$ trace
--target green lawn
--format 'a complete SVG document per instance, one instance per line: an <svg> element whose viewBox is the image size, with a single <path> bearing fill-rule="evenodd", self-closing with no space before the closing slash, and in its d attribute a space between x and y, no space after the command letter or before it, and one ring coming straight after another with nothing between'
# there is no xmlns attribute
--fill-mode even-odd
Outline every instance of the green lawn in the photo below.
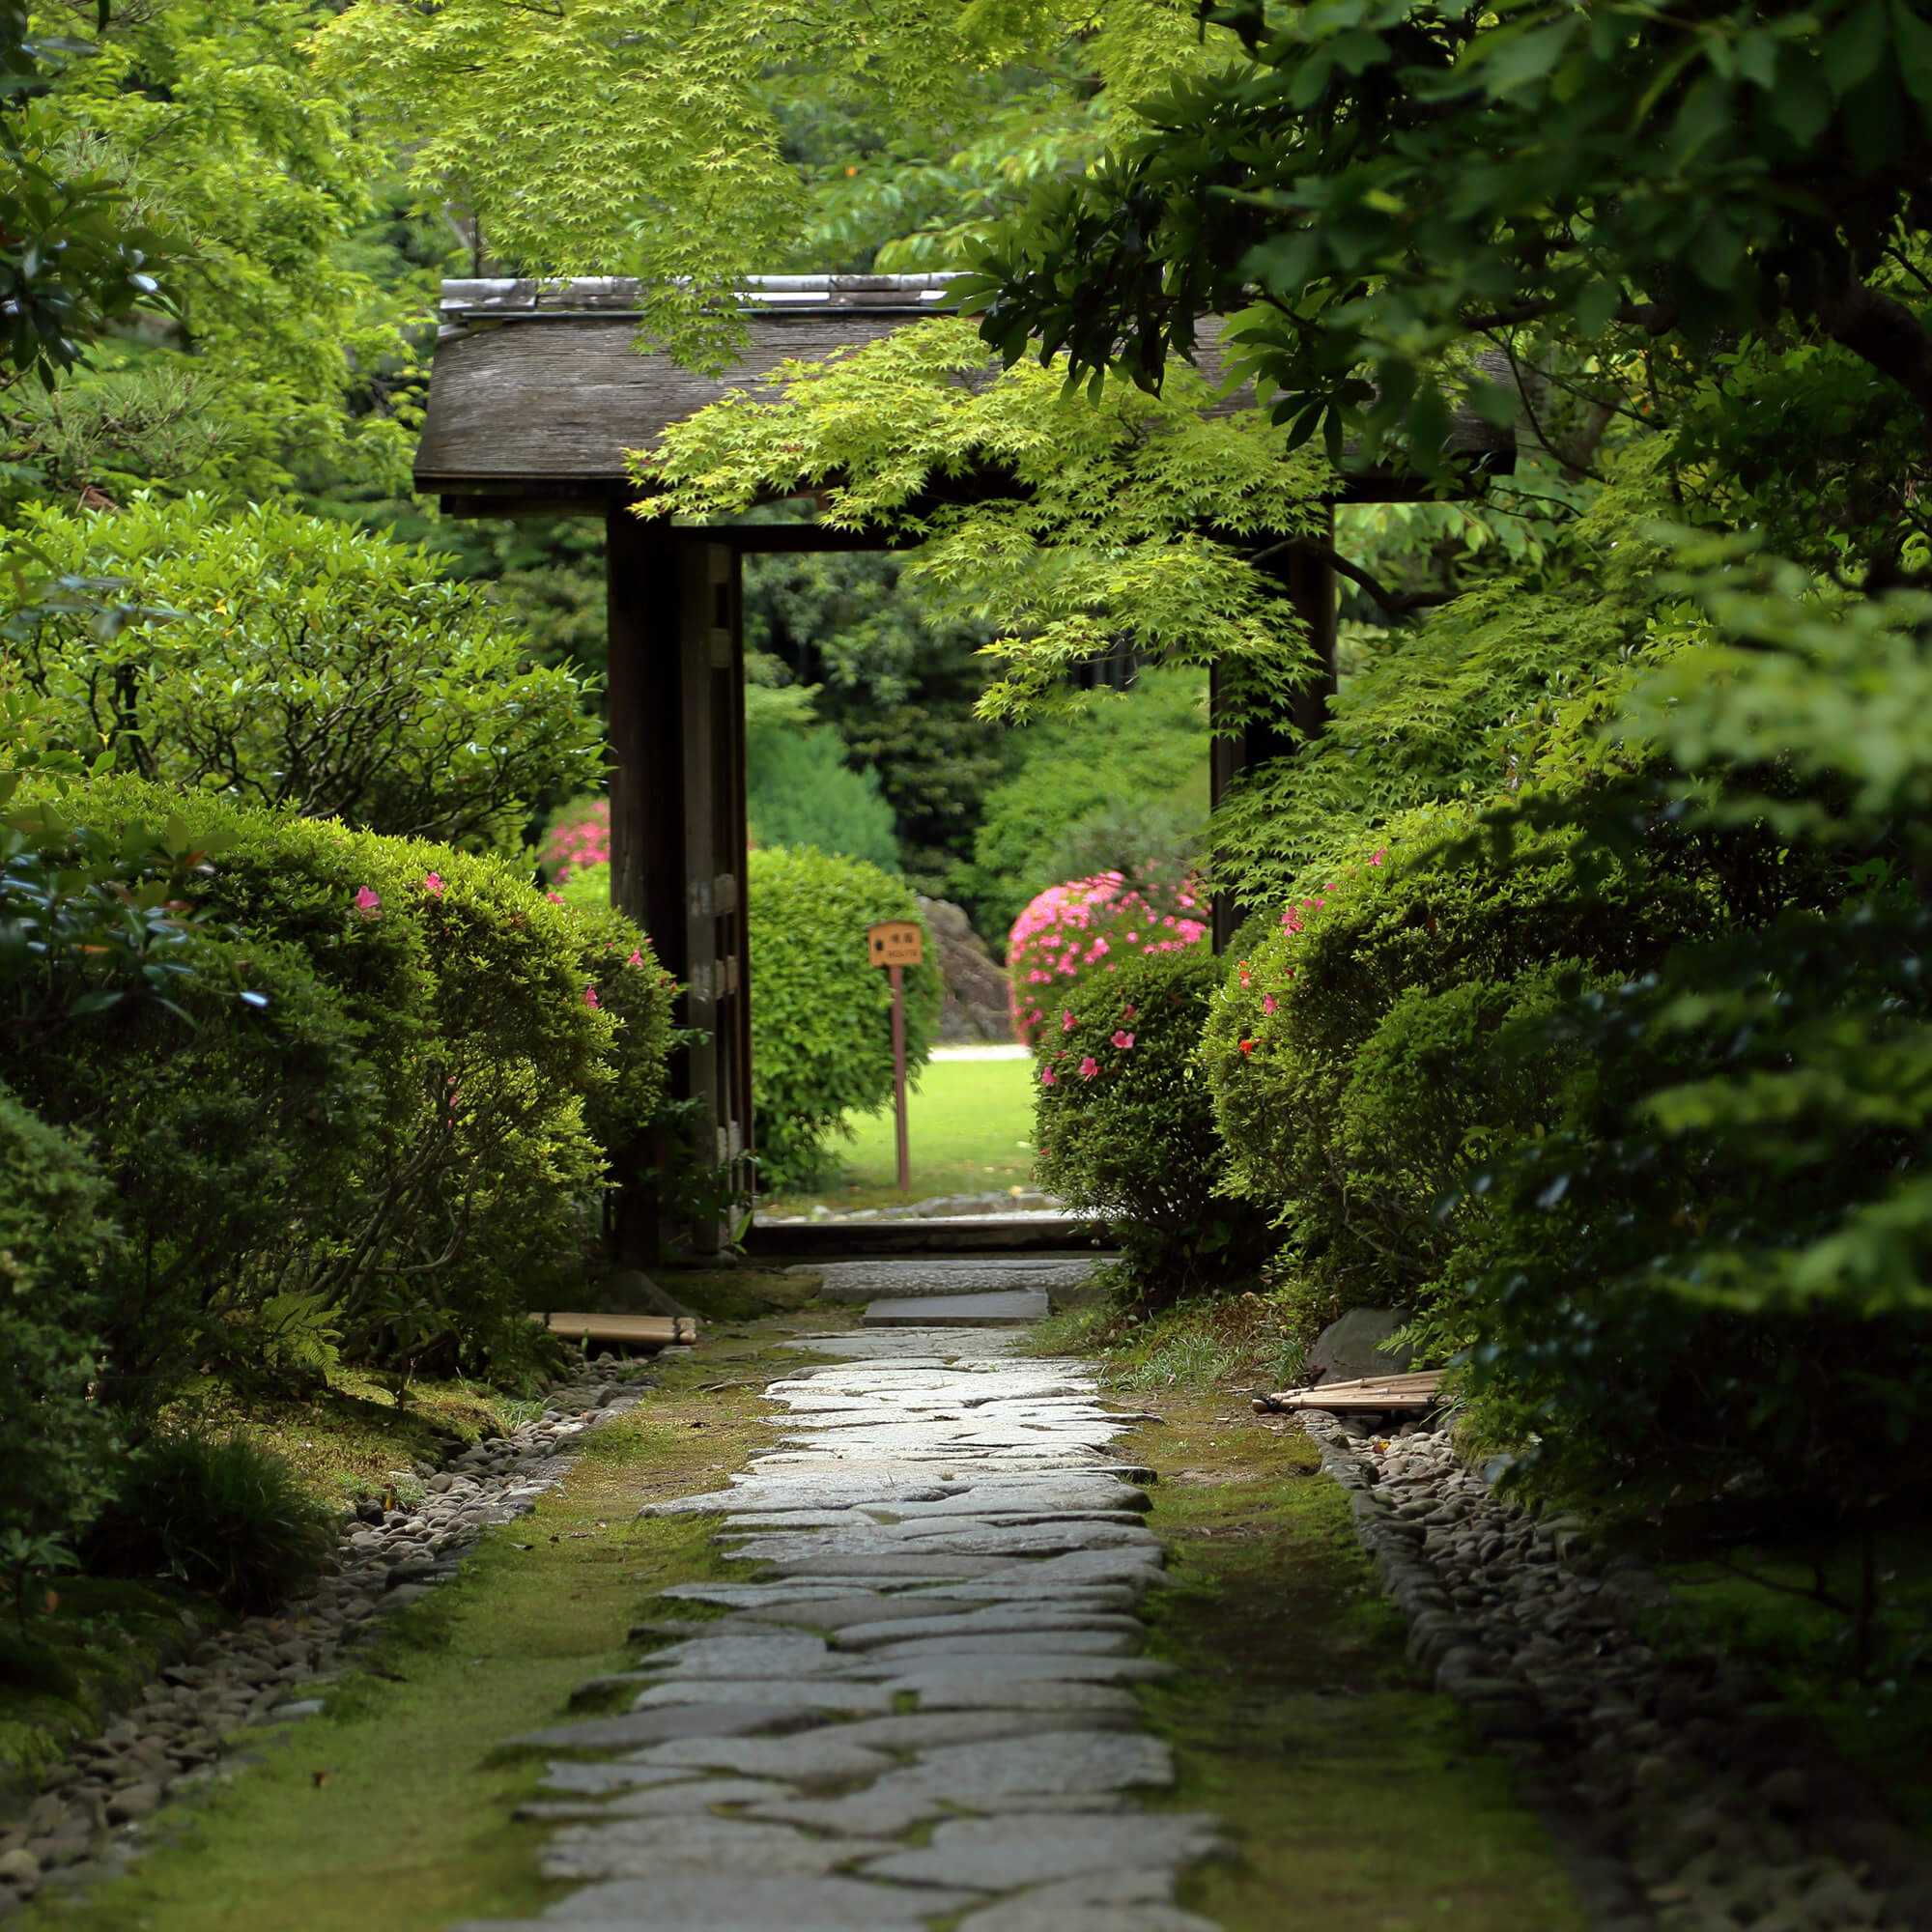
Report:
<svg viewBox="0 0 1932 1932"><path fill-rule="evenodd" d="M815 1195L774 1197L772 1206L790 1208L817 1200L847 1208L881 1206L945 1194L1002 1190L1032 1185L1033 1143L1032 1065L1026 1060L1004 1061L935 1061L921 1071L919 1088L908 1096L912 1186L909 1196L897 1190L894 1111L890 1104L876 1114L848 1117L854 1138L842 1148L845 1185Z"/></svg>

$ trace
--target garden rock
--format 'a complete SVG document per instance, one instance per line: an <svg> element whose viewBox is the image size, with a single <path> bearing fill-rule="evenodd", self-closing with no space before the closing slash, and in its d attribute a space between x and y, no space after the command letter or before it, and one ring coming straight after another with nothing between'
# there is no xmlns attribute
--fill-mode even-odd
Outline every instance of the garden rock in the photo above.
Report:
<svg viewBox="0 0 1932 1932"><path fill-rule="evenodd" d="M1406 1371L1413 1360L1413 1350L1406 1345L1388 1347L1388 1339L1411 1319L1407 1311L1358 1307L1348 1312L1321 1331L1308 1357L1315 1384L1351 1380Z"/></svg>

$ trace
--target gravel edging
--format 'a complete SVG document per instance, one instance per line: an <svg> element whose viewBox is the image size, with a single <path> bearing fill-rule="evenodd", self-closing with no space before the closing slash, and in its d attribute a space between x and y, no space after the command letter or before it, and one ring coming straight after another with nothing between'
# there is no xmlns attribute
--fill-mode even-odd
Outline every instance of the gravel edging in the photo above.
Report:
<svg viewBox="0 0 1932 1932"><path fill-rule="evenodd" d="M42 1793L21 1813L0 1818L0 1919L37 1895L71 1894L119 1876L145 1852L163 1806L231 1778L260 1759L262 1729L315 1716L356 1647L379 1635L384 1618L456 1575L484 1531L525 1516L574 1465L580 1437L636 1404L649 1371L606 1360L576 1367L547 1396L542 1414L526 1425L466 1449L427 1480L422 1502L374 1522L349 1519L335 1558L312 1594L192 1641L183 1661L165 1663L125 1711L43 1775Z"/></svg>
<svg viewBox="0 0 1932 1932"><path fill-rule="evenodd" d="M1371 1435L1357 1419L1311 1409L1300 1416L1329 1476L1340 1485L1382 1587L1408 1622L1408 1658L1434 1673L1437 1690L1464 1706L1493 1749L1519 1769L1523 1796L1541 1811L1573 1873L1586 1913L1605 1932L1835 1932L1840 1926L1932 1932L1932 1853L1893 1817L1875 1787L1837 1755L1820 1725L1776 1704L1751 1670L1721 1655L1663 1659L1640 1638L1635 1622L1671 1600L1658 1573L1628 1556L1600 1563L1580 1518L1534 1516L1499 1495L1455 1456L1447 1430L1409 1425L1391 1436Z"/></svg>

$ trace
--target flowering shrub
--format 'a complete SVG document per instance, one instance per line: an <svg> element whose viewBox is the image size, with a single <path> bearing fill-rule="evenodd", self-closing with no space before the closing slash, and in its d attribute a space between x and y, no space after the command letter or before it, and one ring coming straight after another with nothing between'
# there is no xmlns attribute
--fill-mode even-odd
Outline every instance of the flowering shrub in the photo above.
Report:
<svg viewBox="0 0 1932 1932"><path fill-rule="evenodd" d="M1126 954L1113 976L1091 975L1060 1007L1036 1046L1037 1177L1074 1208L1103 1217L1110 1225L1135 1292L1143 1303L1155 1306L1200 1289L1228 1286L1257 1268L1270 1247L1267 1215L1219 1191L1227 1158L1215 1127L1211 1095L1197 1060L1201 1030L1219 979L1219 962L1204 951L1185 946L1154 954Z"/></svg>
<svg viewBox="0 0 1932 1932"><path fill-rule="evenodd" d="M1445 813L1407 813L1329 871L1241 955L1231 960L1208 1019L1202 1052L1220 1129L1231 1151L1231 1185L1278 1220L1299 1274L1340 1304L1427 1302L1466 1225L1437 1218L1438 1196L1499 1137L1551 1118L1549 1094L1568 1072L1553 1060L1517 1065L1497 1044L1504 1026L1549 1006L1553 974L1637 971L1703 917L1688 895L1654 883L1638 897L1613 880L1596 901L1563 895L1559 866L1440 865L1428 855L1461 825Z"/></svg>
<svg viewBox="0 0 1932 1932"><path fill-rule="evenodd" d="M609 867L611 838L609 798L582 797L558 809L551 817L540 847L540 860L546 875L554 886L560 889L578 868L599 866Z"/></svg>
<svg viewBox="0 0 1932 1932"><path fill-rule="evenodd" d="M1137 956L1178 953L1204 945L1209 932L1191 881L1168 890L1148 882L1132 887L1118 870L1050 888L1034 898L1013 924L1008 942L1009 995L1015 1032L1028 1046L1036 1045L1048 1010L1061 1010L1075 987L1095 974L1115 974Z"/></svg>
<svg viewBox="0 0 1932 1932"><path fill-rule="evenodd" d="M98 1321L111 1375L155 1382L245 1342L257 1310L275 1294L316 1294L342 1334L344 1354L398 1373L516 1368L534 1344L524 1311L578 1285L600 1203L607 1156L643 1133L663 1093L671 990L639 928L615 913L554 906L504 862L113 780L91 781L68 806L108 829L174 814L184 836L216 856L184 890L221 937L218 959L177 993L193 1025L156 1014L83 1050L53 1037L9 1060L9 1085L48 1121L89 1136L127 1240L103 1264ZM251 1008L215 994L229 976L261 994Z"/></svg>

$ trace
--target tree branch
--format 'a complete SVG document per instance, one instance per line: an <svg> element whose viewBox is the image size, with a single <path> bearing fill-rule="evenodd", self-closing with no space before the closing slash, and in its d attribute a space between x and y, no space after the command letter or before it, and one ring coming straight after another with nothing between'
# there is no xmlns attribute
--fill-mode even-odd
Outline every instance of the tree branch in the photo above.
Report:
<svg viewBox="0 0 1932 1932"><path fill-rule="evenodd" d="M1258 568L1285 554L1302 554L1321 560L1367 591L1377 604L1391 616L1403 616L1409 612L1447 604L1463 594L1460 590L1436 591L1411 593L1391 591L1365 570L1345 558L1330 546L1311 538L1293 537L1250 556L1246 561Z"/></svg>

